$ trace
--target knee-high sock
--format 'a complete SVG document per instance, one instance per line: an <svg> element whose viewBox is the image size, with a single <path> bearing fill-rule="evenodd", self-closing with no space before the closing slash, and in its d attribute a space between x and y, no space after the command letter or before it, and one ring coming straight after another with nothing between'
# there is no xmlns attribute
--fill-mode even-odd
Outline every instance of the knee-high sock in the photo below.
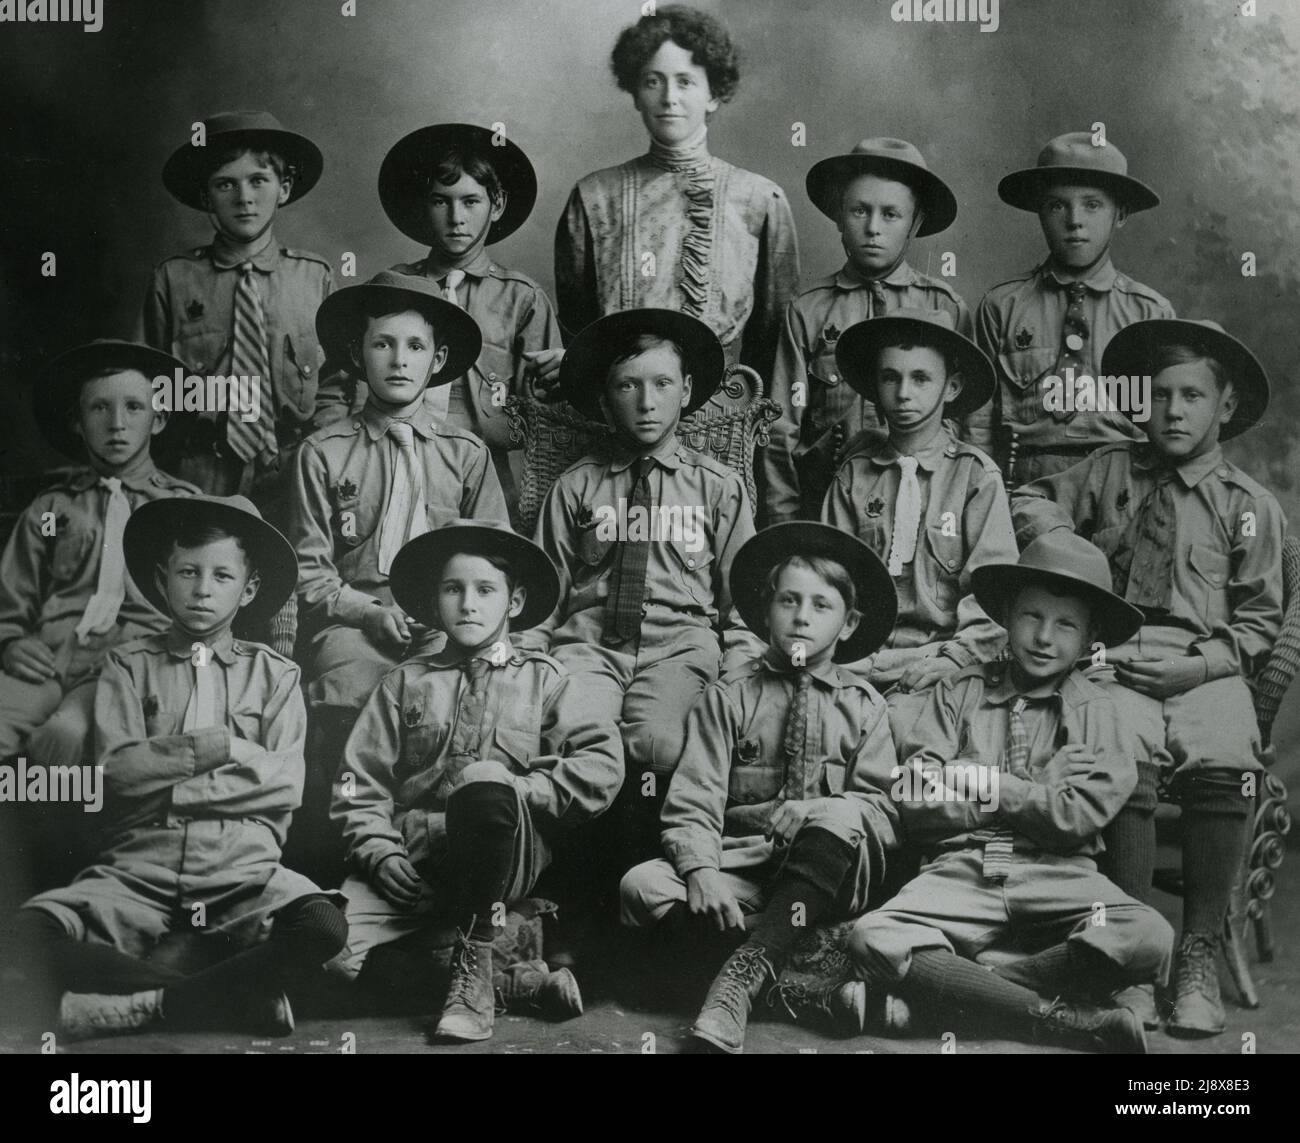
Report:
<svg viewBox="0 0 1300 1143"><path fill-rule="evenodd" d="M779 971L793 944L817 922L832 910L846 876L857 856L854 848L827 830L813 827L801 829L795 836L789 856L778 874L768 898L761 922L751 934L747 943L763 945L775 971Z"/></svg>
<svg viewBox="0 0 1300 1143"><path fill-rule="evenodd" d="M1254 801L1242 795L1241 774L1232 771L1206 770L1180 783L1178 792L1182 807L1183 895L1184 899L1183 930L1201 932L1217 937L1221 932L1231 890L1238 874L1245 843L1245 833Z"/></svg>
<svg viewBox="0 0 1300 1143"><path fill-rule="evenodd" d="M1035 1015L1044 1005L1037 993L946 950L924 949L913 952L908 972L895 986L900 994L914 1000L927 1011L930 1019L966 1031L986 1030L992 1026L1002 1033L1023 1037L1033 1029Z"/></svg>
<svg viewBox="0 0 1300 1143"><path fill-rule="evenodd" d="M1065 995L1099 1001L1126 985L1128 979L1117 965L1097 949L1078 941L1066 941L994 970L997 975L1046 997Z"/></svg>
<svg viewBox="0 0 1300 1143"><path fill-rule="evenodd" d="M445 870L448 885L456 895L458 918L463 928L468 927L471 939L484 942L492 941L502 930L493 924L493 913L503 900L513 872L515 834L519 823L516 795L512 787L496 782L474 782L462 787L452 794L447 804L447 858Z"/></svg>
<svg viewBox="0 0 1300 1143"><path fill-rule="evenodd" d="M170 1024L182 1027L204 1027L222 1019L230 1010L238 1011L243 1004L272 996L288 987L294 980L324 964L344 947L348 928L342 912L324 895L312 895L289 904L276 915L268 940L198 973L164 987L163 1018Z"/></svg>
<svg viewBox="0 0 1300 1143"><path fill-rule="evenodd" d="M1155 812L1158 804L1158 778L1155 764L1146 760L1138 760L1138 784L1130 798L1104 832L1105 851L1099 859L1099 867L1118 887L1130 896L1145 903L1150 897L1156 854Z"/></svg>

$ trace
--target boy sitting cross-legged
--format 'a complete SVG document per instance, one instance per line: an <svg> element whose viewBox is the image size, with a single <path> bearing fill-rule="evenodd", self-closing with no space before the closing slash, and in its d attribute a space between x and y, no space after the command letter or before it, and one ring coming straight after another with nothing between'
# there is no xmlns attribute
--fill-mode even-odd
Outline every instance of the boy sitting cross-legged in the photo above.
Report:
<svg viewBox="0 0 1300 1143"><path fill-rule="evenodd" d="M604 812L618 791L623 771L621 740L612 719L591 703L561 665L543 653L521 650L509 639L511 630L525 630L549 616L558 596L558 577L547 555L528 540L502 528L457 523L426 534L407 544L392 565L391 587L396 603L419 621L447 633L442 649L415 655L387 675L360 714L346 747L331 813L342 825L353 873L344 885L352 936L334 967L340 974L383 989L417 991L433 969L429 959L373 954L442 920L458 929L450 986L435 1035L465 1042L491 1037L495 1005L492 942L499 935L507 901L526 895L549 862L554 837ZM561 1016L581 1013L581 1000L571 972L534 973L535 1001Z"/></svg>
<svg viewBox="0 0 1300 1143"><path fill-rule="evenodd" d="M972 666L941 682L901 746L898 799L905 839L927 850L930 860L895 897L856 923L849 944L863 977L959 1027L1114 1052L1146 1052L1141 1022L1128 1008L1090 1008L1086 1003L1167 974L1173 931L1156 911L1125 894L1096 870L1101 833L1137 784L1132 749L1112 699L1075 667L1094 640L1113 647L1127 640L1141 625L1141 613L1112 593L1109 570L1099 550L1069 533L1052 533L1027 547L1017 564L987 564L972 575L977 599L1009 632L1010 662ZM990 972L973 958L1008 939L1032 955ZM1044 1002L1065 993L1074 1003Z"/></svg>
<svg viewBox="0 0 1300 1143"><path fill-rule="evenodd" d="M680 931L693 919L719 932L743 932L748 914L764 914L715 979L693 1028L694 1037L722 1051L741 1052L750 1008L765 992L771 997L793 942L807 929L795 923L796 904L805 925L859 913L882 878L886 850L896 845L897 809L887 794L896 758L884 703L867 682L837 665L870 653L891 631L897 603L892 583L880 561L860 541L825 525L790 521L758 532L738 553L731 575L735 603L753 630L767 634L769 649L706 690L688 718L685 744L662 811L664 858L643 863L626 874L621 887L623 920L631 926ZM865 1018L865 989L856 982L823 999L842 1027L860 1032Z"/></svg>
<svg viewBox="0 0 1300 1143"><path fill-rule="evenodd" d="M343 913L314 883L280 864L281 847L303 790L305 718L297 665L261 645L234 639L230 627L238 612L256 621L273 615L295 587L297 564L292 548L247 500L197 497L154 501L137 509L126 528L125 551L129 573L145 596L172 615L171 629L117 647L109 654L96 693L96 740L107 792L99 860L68 885L28 900L18 922L28 964L47 964L63 994L60 1012L60 1034L73 1039L154 1028L183 1030L230 1026L283 1035L294 1027L284 988L336 954L347 935ZM148 959L167 936L195 932L228 958L190 977Z"/></svg>

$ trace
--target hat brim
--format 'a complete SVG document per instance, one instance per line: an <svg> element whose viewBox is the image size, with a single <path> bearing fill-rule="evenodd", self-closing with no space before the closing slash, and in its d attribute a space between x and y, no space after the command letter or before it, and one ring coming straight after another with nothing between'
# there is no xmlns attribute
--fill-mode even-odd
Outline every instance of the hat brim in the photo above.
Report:
<svg viewBox="0 0 1300 1143"><path fill-rule="evenodd" d="M684 373L691 377L691 398L683 405L682 416L688 415L705 405L722 383L726 368L725 353L715 333L703 321L678 311L659 309L635 309L608 314L585 327L567 348L561 362L559 384L562 395L579 412L593 420L603 420L600 400L610 365L628 338L640 333L650 333L670 339L680 347L684 358Z"/></svg>
<svg viewBox="0 0 1300 1143"><path fill-rule="evenodd" d="M838 224L839 218L835 189L849 178L864 174L875 174L907 185L913 189L924 217L916 237L924 237L945 231L956 219L958 208L956 197L948 185L933 172L906 161L882 156L845 154L820 160L807 173L805 183L809 197L821 212Z"/></svg>
<svg viewBox="0 0 1300 1143"><path fill-rule="evenodd" d="M501 217L489 226L486 245L498 243L519 229L530 215L535 204L538 188L535 170L523 150L510 140L500 138L488 129L473 125L456 123L432 125L410 133L392 147L381 164L378 180L378 192L384 211L395 227L415 241L427 246L433 245L434 234L429 222L426 192L432 169L450 147L477 153L490 161L506 194L506 202Z"/></svg>
<svg viewBox="0 0 1300 1143"><path fill-rule="evenodd" d="M169 614L168 604L157 584L155 570L169 550L181 523L207 522L240 537L247 547L250 560L261 582L255 599L238 613L236 623L241 627L263 623L275 615L296 590L298 579L297 554L288 540L271 524L234 504L209 497L170 497L145 503L133 511L124 530L123 543L127 569L138 590L162 613Z"/></svg>
<svg viewBox="0 0 1300 1143"><path fill-rule="evenodd" d="M323 157L319 147L306 137L290 131L265 128L241 129L209 133L205 146L197 147L187 143L173 152L164 165L162 177L165 187L179 202L198 210L207 211L203 198L214 149L241 146L256 150L269 150L281 155L295 172L286 205L303 197L317 184L323 171Z"/></svg>
<svg viewBox="0 0 1300 1143"><path fill-rule="evenodd" d="M875 361L882 345L910 338L938 339L955 360L962 379L962 390L945 407L945 416L961 418L982 407L994 395L995 375L992 363L976 344L955 331L934 323L911 317L884 315L856 323L841 334L836 345L836 360L840 373L855 390L871 401L876 401Z"/></svg>
<svg viewBox="0 0 1300 1143"><path fill-rule="evenodd" d="M1117 646L1126 642L1135 635L1145 622L1143 612L1116 594L1084 580L1065 574L1017 564L991 563L973 569L971 576L972 591L977 602L994 621L1004 627L1007 608L1021 590L1029 585L1048 585L1056 589L1083 596L1088 600L1097 639L1107 646Z"/></svg>
<svg viewBox="0 0 1300 1143"><path fill-rule="evenodd" d="M835 648L833 662L852 662L872 654L884 644L894 629L898 611L897 592L886 567L869 547L854 536L828 525L806 521L792 521L768 526L747 541L737 553L731 566L730 581L732 600L747 627L765 641L769 640L767 605L764 599L768 577L775 566L792 556L823 556L844 566L855 586L861 620L855 632Z"/></svg>
<svg viewBox="0 0 1300 1143"><path fill-rule="evenodd" d="M316 326L318 337L328 360L351 362L353 344L361 334L366 310L371 302L393 306L392 312L409 309L422 313L434 327L436 343L447 347L448 355L443 367L430 379L427 388L448 384L469 371L479 357L482 346L482 335L477 323L464 309L434 294L387 284L364 283L347 287L328 295L317 311Z"/></svg>
<svg viewBox="0 0 1300 1143"><path fill-rule="evenodd" d="M75 394L84 378L104 370L114 368L141 372L151 383L156 376L173 377L178 368L186 375L190 372L180 360L160 350L136 343L117 340L101 340L73 348L52 359L40 373L41 382L34 393L34 417L41 432L52 446L69 458L80 460L86 456L84 441L71 427L76 414Z"/></svg>
<svg viewBox="0 0 1300 1143"><path fill-rule="evenodd" d="M1150 319L1124 327L1113 336L1103 352L1101 371L1105 376L1154 376L1151 363L1156 351L1163 346L1174 344L1185 345L1218 361L1233 381L1238 403L1233 416L1220 430L1219 441L1228 440L1248 430L1262 420L1270 399L1270 385L1265 370L1253 353L1241 342L1230 334L1185 319ZM1132 411L1126 408L1124 413L1132 418Z"/></svg>
<svg viewBox="0 0 1300 1143"><path fill-rule="evenodd" d="M500 558L509 562L517 584L526 588L524 605L519 615L510 620L510 630L520 631L535 627L549 616L559 602L560 580L554 564L541 548L528 539L505 529L482 525L452 524L421 535L404 545L395 558L390 570L389 585L395 602L416 620L428 626L439 626L433 599L436 585L433 578L455 554L466 554Z"/></svg>
<svg viewBox="0 0 1300 1143"><path fill-rule="evenodd" d="M1156 207L1161 200L1154 190L1131 176L1086 167L1052 166L1018 170L1003 177L998 184L998 193L1002 201L1018 209L1037 214L1044 193L1053 185L1070 185L1099 186L1111 193L1131 214Z"/></svg>

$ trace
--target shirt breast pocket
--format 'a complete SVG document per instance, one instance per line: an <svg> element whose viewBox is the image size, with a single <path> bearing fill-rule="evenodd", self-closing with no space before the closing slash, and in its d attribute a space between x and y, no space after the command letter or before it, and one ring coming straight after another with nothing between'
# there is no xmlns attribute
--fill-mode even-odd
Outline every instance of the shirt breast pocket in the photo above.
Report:
<svg viewBox="0 0 1300 1143"><path fill-rule="evenodd" d="M846 766L842 760L837 758L828 758L825 763L819 785L821 794L825 796L833 796L843 793L845 782Z"/></svg>
<svg viewBox="0 0 1300 1143"><path fill-rule="evenodd" d="M229 351L230 337L229 330L196 325L190 326L183 325L174 338L172 344L172 353L195 374L204 375L220 373Z"/></svg>
<svg viewBox="0 0 1300 1143"><path fill-rule="evenodd" d="M582 564L593 570L602 566L609 557L615 545L615 540L602 537L601 532L604 530L598 523L579 527L575 545L576 554Z"/></svg>
<svg viewBox="0 0 1300 1143"><path fill-rule="evenodd" d="M314 333L300 331L293 334L286 333L283 338L283 355L280 373L285 395L293 400L296 412L303 418L310 416L313 411L317 392L320 360L320 346Z"/></svg>
<svg viewBox="0 0 1300 1143"><path fill-rule="evenodd" d="M965 560L964 545L961 536L945 534L944 524L929 524L925 531L925 542L928 554L926 579L934 594L934 603L945 613L954 617L960 594L960 576Z"/></svg>
<svg viewBox="0 0 1300 1143"><path fill-rule="evenodd" d="M858 393L840 376L833 345L822 349L809 365L807 377L809 391L806 396L809 407L808 411L813 425L819 436L848 417L858 399Z"/></svg>
<svg viewBox="0 0 1300 1143"><path fill-rule="evenodd" d="M702 607L711 607L715 603L712 576L713 554L707 538L702 531L688 540L684 534L669 540L668 546L672 554L672 561L679 570L681 583L690 599Z"/></svg>
<svg viewBox="0 0 1300 1143"><path fill-rule="evenodd" d="M51 573L55 582L66 583L76 579L85 565L88 553L94 543L94 536L87 528L66 524L62 531L57 534L53 543L51 561Z"/></svg>
<svg viewBox="0 0 1300 1143"><path fill-rule="evenodd" d="M357 547L369 534L369 529L363 525L360 496L337 499L331 522L331 526L336 550L347 550Z"/></svg>
<svg viewBox="0 0 1300 1143"><path fill-rule="evenodd" d="M1190 579L1195 597L1192 601L1199 614L1208 622L1212 623L1225 617L1227 610L1225 592L1231 573L1231 561L1229 555L1207 545L1193 543L1188 552L1188 561L1193 573Z"/></svg>
<svg viewBox="0 0 1300 1143"><path fill-rule="evenodd" d="M423 719L413 725L404 725L400 753L394 768L395 777L401 781L433 765L448 735L448 727L446 723Z"/></svg>
<svg viewBox="0 0 1300 1143"><path fill-rule="evenodd" d="M751 805L768 801L776 797L781 789L784 775L782 770L770 766L756 765L737 765L733 762L728 784L728 804Z"/></svg>
<svg viewBox="0 0 1300 1143"><path fill-rule="evenodd" d="M495 748L508 762L513 769L520 772L527 772L541 756L540 735L538 731L525 729L521 727L499 727L493 731L493 741Z"/></svg>
<svg viewBox="0 0 1300 1143"><path fill-rule="evenodd" d="M998 355L1002 373L1014 387L1024 393L1034 388L1036 382L1053 368L1058 356L1058 348L1050 346L1038 346L1020 350L1006 351Z"/></svg>

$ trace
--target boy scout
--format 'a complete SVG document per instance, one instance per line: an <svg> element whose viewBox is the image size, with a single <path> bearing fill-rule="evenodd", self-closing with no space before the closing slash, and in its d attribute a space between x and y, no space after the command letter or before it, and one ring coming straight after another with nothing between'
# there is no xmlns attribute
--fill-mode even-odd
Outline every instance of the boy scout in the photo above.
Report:
<svg viewBox="0 0 1300 1143"><path fill-rule="evenodd" d="M988 1033L1116 1052L1146 1052L1141 1021L1128 1008L1098 1009L1083 1002L1166 973L1173 933L1159 913L1122 892L1095 869L1101 833L1137 783L1130 744L1121 733L1118 709L1105 692L1075 669L1094 639L1111 647L1122 643L1141 627L1142 613L1112 593L1110 571L1100 550L1064 531L1032 542L1017 563L983 565L972 576L979 604L1008 630L1010 662L973 665L941 683L900 748L895 793L905 839L928 850L931 860L895 897L856 923L848 944L864 978L928 1009L931 1017ZM995 945L1018 944L1028 933L1039 950L992 972L972 960ZM1066 993L1072 1002L1040 1000Z"/></svg>
<svg viewBox="0 0 1300 1143"><path fill-rule="evenodd" d="M1248 825L1260 741L1248 682L1274 646L1282 616L1281 548L1286 523L1274 495L1224 458L1219 444L1258 423L1269 401L1268 378L1250 350L1210 321L1151 320L1130 326L1114 336L1103 358L1102 370L1151 379L1151 418L1144 426L1148 443L1110 445L1067 471L1025 487L1013 498L1013 520L1023 541L1053 529L1072 529L1091 539L1108 555L1123 597L1141 608L1147 620L1135 638L1107 652L1118 685L1110 687L1117 706L1139 741L1140 787L1107 837L1110 875L1136 897L1149 894L1154 860L1157 771L1165 770L1182 811L1183 930L1176 961L1171 1035L1213 1035L1224 1030L1215 956Z"/></svg>
<svg viewBox="0 0 1300 1143"><path fill-rule="evenodd" d="M816 282L788 304L772 379L772 395L784 412L763 455L765 523L801 517L816 519L844 444L862 430L883 428L872 406L845 386L834 356L840 334L860 321L902 309L935 309L947 313L960 333L970 335L971 311L947 283L915 271L904 260L912 238L943 232L957 216L954 193L928 167L918 149L904 140L870 137L849 152L815 163L805 179L810 199L837 225L847 260L842 269Z"/></svg>
<svg viewBox="0 0 1300 1143"><path fill-rule="evenodd" d="M1154 191L1127 173L1127 158L1110 143L1097 144L1088 132L1074 132L1053 138L1040 153L1035 167L1012 172L999 182L998 194L1008 205L1037 214L1050 251L1048 259L1029 273L993 287L979 304L975 324L976 341L997 365L998 385L991 403L968 419L968 438L993 456L1013 487L1069 467L1101 445L1140 438L1121 410L1076 411L1060 398L1073 377L1099 378L1103 348L1118 330L1138 320L1175 316L1171 304L1154 290L1115 270L1110 255L1111 240L1131 215L1160 204Z"/></svg>
<svg viewBox="0 0 1300 1143"><path fill-rule="evenodd" d="M319 180L323 166L321 152L309 139L284 129L267 111L220 113L204 121L204 145L188 142L173 153L163 169L163 181L175 199L207 214L216 232L212 243L165 260L155 271L142 311L143 341L176 355L191 374L260 378L257 420L247 421L234 410L205 409L166 442L178 473L213 495L252 494L277 523L282 522L291 452L312 427L321 354L314 327L315 313L331 288L330 263L313 253L280 245L272 229L279 208L304 197Z"/></svg>
<svg viewBox="0 0 1300 1143"><path fill-rule="evenodd" d="M105 843L97 861L66 887L39 894L23 907L21 930L67 989L60 1006L60 1035L76 1039L149 1028L239 1027L260 1033L286 1034L294 1029L285 987L337 954L347 935L342 913L311 881L279 864L281 846L303 790L305 717L297 665L263 646L233 638L230 627L238 612L255 621L270 618L295 588L297 567L292 548L247 499L197 497L154 501L139 507L127 524L124 545L127 569L140 592L171 615L171 628L111 650L96 690L96 746L107 789ZM146 959L165 936L194 932L228 958L188 978Z"/></svg>
<svg viewBox="0 0 1300 1143"><path fill-rule="evenodd" d="M851 444L822 504L822 520L861 538L887 564L899 596L898 623L882 647L866 663L855 665L886 695L896 736L900 739L927 701L925 692L941 679L971 665L995 658L1004 646L1004 633L982 610L971 593L971 573L982 564L1015 559L1016 549L1005 491L998 470L982 451L954 438L944 425L944 415L957 420L986 401L994 386L992 365L975 345L952 328L952 319L943 311L903 310L851 326L837 339L836 368L849 386L879 410L889 432L885 440L864 432Z"/></svg>
<svg viewBox="0 0 1300 1143"><path fill-rule="evenodd" d="M789 522L766 529L743 545L731 570L732 595L744 620L771 645L728 679L711 684L689 715L684 749L662 810L662 843L666 856L629 870L620 887L625 924L682 927L690 914L716 930L745 930L745 916L762 911L762 917L719 972L692 1029L693 1036L725 1052L741 1052L751 1004L766 990L774 1002L782 966L796 938L817 921L860 913L882 875L885 850L896 845L898 810L887 794L895 756L884 703L869 684L837 665L871 654L892 629L896 602L891 578L877 557L860 541L820 523ZM827 1005L849 1031L862 1030L865 990L859 982L840 989Z"/></svg>
<svg viewBox="0 0 1300 1143"><path fill-rule="evenodd" d="M343 887L352 929L348 947L333 967L355 979L373 949L428 927L439 914L458 928L451 982L435 1035L454 1040L484 1040L492 1034L494 1007L492 942L499 934L500 904L527 894L548 862L554 836L600 814L616 796L623 774L621 743L613 719L602 716L553 658L513 647L509 632L526 630L548 616L559 598L559 580L547 556L531 542L504 529L457 523L420 536L405 546L392 565L391 586L394 601L415 620L446 631L447 643L440 651L413 656L386 677L358 718L346 748L331 814L341 822L354 872ZM551 1006L565 1016L582 1012L577 984L567 968L535 980L538 991L554 994Z"/></svg>
<svg viewBox="0 0 1300 1143"><path fill-rule="evenodd" d="M551 302L540 286L525 274L502 266L487 255L488 246L502 241L524 225L538 193L535 172L525 153L513 142L478 126L450 123L424 127L404 137L388 152L379 172L379 196L389 218L400 231L429 250L423 259L391 268L398 273L426 278L436 283L447 300L467 310L484 336L480 355L469 371L428 394L432 409L454 427L474 433L487 444L512 513L518 501L517 480L523 469L519 443L511 441L505 410L506 398L524 394L527 382L553 382L562 352L559 328ZM343 375L330 368L331 380L318 399L318 409L327 410L347 400ZM352 403L355 409L365 400L363 383Z"/></svg>
<svg viewBox="0 0 1300 1143"><path fill-rule="evenodd" d="M342 736L385 673L403 656L415 633L389 591L389 570L398 550L408 539L460 517L506 522L506 506L486 448L477 438L436 418L422 402L427 385L444 385L466 372L479 355L482 341L472 316L444 299L434 282L384 271L365 284L345 288L327 298L317 317L318 334L331 360L351 360L368 382L367 404L358 415L319 430L305 441L296 457L289 534L300 557L299 600L306 634L312 638L307 698L313 711L343 720L326 740Z"/></svg>
<svg viewBox="0 0 1300 1143"><path fill-rule="evenodd" d="M716 335L698 319L670 310L636 310L608 315L591 324L571 343L561 364L560 385L565 398L584 415L605 420L613 431L609 440L562 474L549 491L537 524L537 541L561 571L560 603L553 616L526 636L527 645L547 649L581 680L587 702L621 726L629 777L625 790L629 818L621 827L625 843L641 857L655 850L658 807L681 752L684 716L719 671L741 663L762 648L735 612L728 584L734 554L753 533L752 513L741 476L718 462L685 447L675 435L680 417L702 406L722 381L724 356Z"/></svg>
<svg viewBox="0 0 1300 1143"><path fill-rule="evenodd" d="M166 621L126 579L122 556L122 534L131 512L147 501L198 491L154 467L149 446L168 418L153 408L151 379L158 374L170 376L179 363L169 355L139 344L104 340L77 347L52 360L36 386L36 420L53 447L84 464L64 474L22 512L0 559L0 642L4 672L0 679L0 757L8 758L25 751L35 765L79 764L90 742L95 679L106 652L117 643L166 628Z"/></svg>

